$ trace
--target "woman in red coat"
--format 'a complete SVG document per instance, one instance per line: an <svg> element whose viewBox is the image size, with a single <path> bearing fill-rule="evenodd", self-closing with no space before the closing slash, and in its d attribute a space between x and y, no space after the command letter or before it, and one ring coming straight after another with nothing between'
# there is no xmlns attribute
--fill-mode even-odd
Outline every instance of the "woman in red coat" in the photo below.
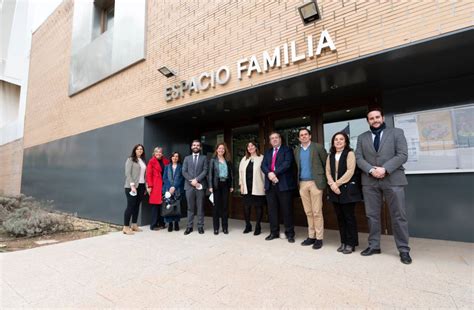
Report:
<svg viewBox="0 0 474 310"><path fill-rule="evenodd" d="M147 168L146 180L147 186L147 190L149 194L149 203L152 208L152 220L150 226L150 230L157 230L165 227L164 222L160 215L160 210L162 202L162 195L163 177L164 167L169 164L169 160L163 156L163 151L161 147L156 147L153 152L153 156L148 163Z"/></svg>

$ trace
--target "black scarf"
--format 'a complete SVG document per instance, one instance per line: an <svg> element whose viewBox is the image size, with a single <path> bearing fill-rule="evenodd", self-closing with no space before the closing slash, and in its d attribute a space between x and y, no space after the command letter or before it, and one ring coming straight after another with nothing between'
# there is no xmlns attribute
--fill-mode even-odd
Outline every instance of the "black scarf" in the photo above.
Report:
<svg viewBox="0 0 474 310"><path fill-rule="evenodd" d="M377 153L380 145L380 135L382 131L386 128L386 124L385 123L381 123L383 124L378 128L375 128L371 126L370 127L371 132L375 135L374 142L373 140L375 151L376 149Z"/></svg>
<svg viewBox="0 0 474 310"><path fill-rule="evenodd" d="M371 132L375 135L378 136L380 136L380 134L386 127L385 121L379 128L375 128L371 126L370 127Z"/></svg>
<svg viewBox="0 0 474 310"><path fill-rule="evenodd" d="M163 159L157 159L158 162L161 168L161 176L163 176L164 170L165 165L164 164Z"/></svg>

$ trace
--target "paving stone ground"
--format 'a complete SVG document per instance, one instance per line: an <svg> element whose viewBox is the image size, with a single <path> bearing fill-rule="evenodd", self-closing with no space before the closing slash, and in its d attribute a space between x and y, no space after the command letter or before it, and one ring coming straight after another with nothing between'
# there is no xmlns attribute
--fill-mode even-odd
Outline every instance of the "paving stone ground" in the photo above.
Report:
<svg viewBox="0 0 474 310"><path fill-rule="evenodd" d="M382 254L363 258L360 253L367 245L367 234L359 234L361 244L356 253L345 255L335 252L338 245L338 231L326 230L323 248L317 251L299 244L305 237L307 228L297 227L296 244L290 244L284 239L265 241L269 226L265 223L262 235L242 234L243 221L230 220L230 234L213 236L210 218L206 218L206 233L200 236L196 230L187 237L182 232L151 231L145 226L143 232L130 236L119 233L46 246L28 250L0 254L1 279L0 308L192 308L196 309L219 308L261 308L284 309L348 307L366 308L454 308L473 309L473 284L474 244L415 238L411 238L413 265L403 265L399 260L392 236L382 236Z"/></svg>

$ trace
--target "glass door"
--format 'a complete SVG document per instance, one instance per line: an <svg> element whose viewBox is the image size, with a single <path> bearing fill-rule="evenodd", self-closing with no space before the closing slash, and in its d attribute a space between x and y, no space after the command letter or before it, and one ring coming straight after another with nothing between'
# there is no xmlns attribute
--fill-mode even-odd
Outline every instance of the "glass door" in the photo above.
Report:
<svg viewBox="0 0 474 310"><path fill-rule="evenodd" d="M300 144L298 138L298 133L299 129L303 127L307 128L311 131L311 120L309 116L302 116L300 117L289 118L276 120L274 123L274 130L280 133L282 138L282 143L288 146L293 149Z"/></svg>
<svg viewBox="0 0 474 310"><path fill-rule="evenodd" d="M355 149L357 143L357 139L359 135L368 130L367 122L365 117L356 119L340 121L329 123L324 123L323 127L324 137L324 145L325 149L329 152L332 136L337 132L345 132L349 136L351 148Z"/></svg>
<svg viewBox="0 0 474 310"><path fill-rule="evenodd" d="M207 156L209 160L213 155L215 148L218 143L224 142L224 131L222 130L217 130L213 131L210 131L202 133L201 138L202 154Z"/></svg>

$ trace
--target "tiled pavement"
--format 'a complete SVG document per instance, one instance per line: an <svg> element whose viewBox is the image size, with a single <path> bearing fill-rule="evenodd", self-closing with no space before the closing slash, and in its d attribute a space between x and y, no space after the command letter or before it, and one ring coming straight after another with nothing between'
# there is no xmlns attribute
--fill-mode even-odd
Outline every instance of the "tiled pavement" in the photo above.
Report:
<svg viewBox="0 0 474 310"><path fill-rule="evenodd" d="M187 237L182 232L151 231L146 228L143 232L128 236L118 233L11 253L0 254L1 278L0 308L51 308L55 307L90 308L246 308L332 308L336 307L405 308L458 308L473 309L473 280L474 244L414 238L411 239L413 265L401 264L391 236L384 236L382 242L382 254L364 258L358 254L366 245L367 234L359 234L361 244L356 253L345 255L335 252L338 245L338 232L326 230L323 249L316 250L298 245L306 235L306 228L298 227L296 244L290 244L283 239L264 241L269 226L265 223L262 236L242 235L243 221L231 220L230 234L214 236L211 229L211 220L206 218L206 233L200 236L196 230Z"/></svg>

